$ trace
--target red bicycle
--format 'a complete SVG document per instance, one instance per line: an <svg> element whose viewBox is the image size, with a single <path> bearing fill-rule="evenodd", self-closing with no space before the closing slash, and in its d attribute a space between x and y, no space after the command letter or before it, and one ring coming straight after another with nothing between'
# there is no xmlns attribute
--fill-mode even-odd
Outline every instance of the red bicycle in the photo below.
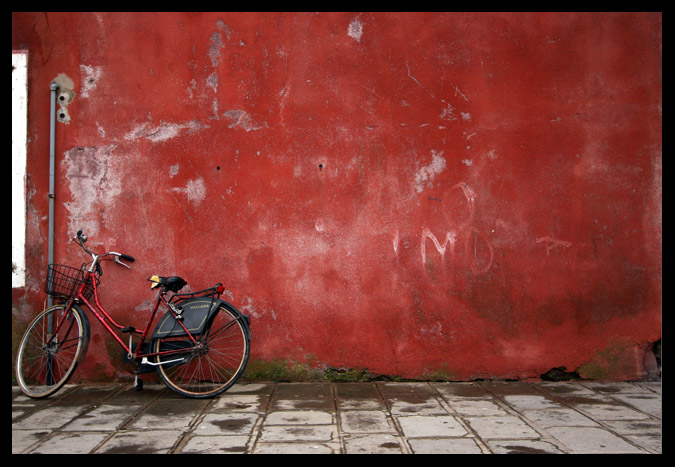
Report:
<svg viewBox="0 0 675 467"><path fill-rule="evenodd" d="M151 289L159 289L152 313L143 330L118 324L99 303L98 287L102 273L101 262L110 260L129 268L122 260L133 262L134 257L116 252L95 254L84 245L88 238L80 230L73 239L92 259L91 263L85 263L78 269L63 265L50 264L44 291L61 302L42 312L31 322L21 340L16 361L16 377L21 390L30 398L45 398L55 393L65 385L85 356L90 340L89 320L83 310L88 309L105 327L124 350L124 360L135 365L135 385L137 390L142 390L142 381L137 375L156 370L162 381L175 392L189 398L209 398L219 395L235 384L245 369L250 351L250 335L249 317L241 314L234 306L219 298L224 289L222 284L196 292L177 293L188 283L178 276L165 277L153 275ZM149 330L161 305L165 311L151 334ZM121 339L113 327L123 334L129 334L128 344Z"/></svg>

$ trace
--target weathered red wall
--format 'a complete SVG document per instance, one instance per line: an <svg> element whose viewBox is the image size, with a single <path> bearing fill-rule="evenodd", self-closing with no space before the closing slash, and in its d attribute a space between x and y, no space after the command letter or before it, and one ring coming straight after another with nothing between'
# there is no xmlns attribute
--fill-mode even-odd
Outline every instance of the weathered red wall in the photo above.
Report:
<svg viewBox="0 0 675 467"><path fill-rule="evenodd" d="M233 304L252 317L252 362L283 360L317 368L366 368L374 374L459 379L536 377L557 366L584 376L617 379L643 377L652 344L661 338L662 15L658 14L613 14L201 13L13 13L12 47L29 51L29 133L27 179L27 288L13 291L13 321L20 327L43 301L42 283L46 266L50 82L73 80L66 121L57 124L56 262L78 264L86 259L68 239L82 227L97 248L135 255L131 271L111 264L103 274L102 300L122 323L142 327L153 296L145 279L153 274L182 275L195 291L222 281ZM92 317L93 342L81 377L120 378L119 351Z"/></svg>

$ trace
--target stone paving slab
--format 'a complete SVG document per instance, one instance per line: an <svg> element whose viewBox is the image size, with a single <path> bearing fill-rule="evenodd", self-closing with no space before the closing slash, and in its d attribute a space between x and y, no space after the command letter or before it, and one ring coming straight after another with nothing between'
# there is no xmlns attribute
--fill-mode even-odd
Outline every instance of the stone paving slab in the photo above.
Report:
<svg viewBox="0 0 675 467"><path fill-rule="evenodd" d="M311 443L295 442L293 443L258 443L253 453L258 454L333 454L340 453L340 448L338 443Z"/></svg>
<svg viewBox="0 0 675 467"><path fill-rule="evenodd" d="M637 453L643 453L644 451L628 442L624 439L602 428L588 427L552 427L548 431L553 437L559 440L574 453L581 454L605 454L609 453L616 454L628 453L632 454Z"/></svg>
<svg viewBox="0 0 675 467"><path fill-rule="evenodd" d="M386 412L379 410L362 410L360 411L340 411L340 418L342 431L346 433L385 433L394 432L395 428L389 423Z"/></svg>
<svg viewBox="0 0 675 467"><path fill-rule="evenodd" d="M383 434L355 434L348 435L344 438L345 452L349 454L397 454L405 452L402 442L397 436L390 434Z"/></svg>
<svg viewBox="0 0 675 467"><path fill-rule="evenodd" d="M252 414L244 412L222 413L209 413L204 416L193 432L193 433L201 436L208 435L250 435L254 428L259 417L257 414Z"/></svg>
<svg viewBox="0 0 675 467"><path fill-rule="evenodd" d="M459 421L455 417L448 415L438 416L420 415L418 416L410 416L400 417L397 419L403 434L407 438L440 438L463 437L469 433Z"/></svg>
<svg viewBox="0 0 675 467"><path fill-rule="evenodd" d="M623 402L646 414L659 418L661 418L662 411L661 396L660 394L645 394L642 393L638 394L617 394L612 397Z"/></svg>
<svg viewBox="0 0 675 467"><path fill-rule="evenodd" d="M587 415L591 418L598 420L633 420L650 419L649 415L626 406L617 404L579 404L574 408Z"/></svg>
<svg viewBox="0 0 675 467"><path fill-rule="evenodd" d="M495 402L488 400L472 399L464 400L453 398L447 402L451 409L458 414L465 416L491 416L506 415L507 413L505 409L501 407Z"/></svg>
<svg viewBox="0 0 675 467"><path fill-rule="evenodd" d="M285 411L278 411L269 413L265 421L266 426L273 425L330 425L334 423L334 417L330 412L326 412L314 410L298 410L294 411L289 410Z"/></svg>
<svg viewBox="0 0 675 467"><path fill-rule="evenodd" d="M100 431L111 431L119 428L132 419L134 415L142 409L141 405L120 406L104 404L80 416L62 428L63 431L75 432Z"/></svg>
<svg viewBox="0 0 675 467"><path fill-rule="evenodd" d="M380 386L380 390L391 413L397 415L408 415L415 414L420 415L424 414L429 415L445 415L447 412L442 405L437 397L437 393L431 386L426 383L385 383Z"/></svg>
<svg viewBox="0 0 675 467"><path fill-rule="evenodd" d="M221 412L226 413L237 412L247 412L264 413L269 400L268 396L252 394L232 394L230 397L217 399L213 405L208 409L212 412Z"/></svg>
<svg viewBox="0 0 675 467"><path fill-rule="evenodd" d="M219 397L211 400L184 399L159 384L146 384L143 392L136 392L130 385L70 386L48 399L35 400L24 397L17 388L12 387L12 453L268 453L273 454L296 453L326 454L353 453L449 454L512 453L662 453L662 386L660 382L495 382L464 383L427 382L315 383L264 383L238 384Z"/></svg>
<svg viewBox="0 0 675 467"><path fill-rule="evenodd" d="M466 418L470 426L476 433L480 437L484 439L536 439L541 437L541 434L536 431L529 425L519 417L514 415L505 415L501 416L473 417Z"/></svg>
<svg viewBox="0 0 675 467"><path fill-rule="evenodd" d="M483 452L477 443L475 439L467 438L419 438L417 439L410 439L409 443L414 454L480 454Z"/></svg>
<svg viewBox="0 0 675 467"><path fill-rule="evenodd" d="M187 438L180 452L190 454L217 454L242 453L246 452L250 436L225 436L213 435L211 436L193 435Z"/></svg>
<svg viewBox="0 0 675 467"><path fill-rule="evenodd" d="M13 430L50 429L58 429L70 422L83 413L87 409L79 407L48 406L43 409L32 413L12 424Z"/></svg>
<svg viewBox="0 0 675 467"><path fill-rule="evenodd" d="M599 426L599 423L588 417L588 416L570 408L554 408L545 410L533 409L523 410L522 415L533 422L538 426L544 429L554 427L574 426L578 427L591 426Z"/></svg>
<svg viewBox="0 0 675 467"><path fill-rule="evenodd" d="M563 454L564 452L559 447L552 443L547 441L527 440L494 440L488 441L488 445L494 454Z"/></svg>
<svg viewBox="0 0 675 467"><path fill-rule="evenodd" d="M170 452L175 444L179 441L182 435L182 431L178 430L165 430L134 431L121 431L116 433L104 444L95 451L96 453L113 454L165 454Z"/></svg>
<svg viewBox="0 0 675 467"><path fill-rule="evenodd" d="M330 425L273 425L269 426L265 426L262 430L259 438L260 442L291 442L298 441L327 442L332 441L337 439L337 427Z"/></svg>
<svg viewBox="0 0 675 467"><path fill-rule="evenodd" d="M84 433L72 432L65 432L56 434L41 444L35 449L30 452L34 454L86 454L91 452L107 438L111 436L111 433L96 433L88 432Z"/></svg>

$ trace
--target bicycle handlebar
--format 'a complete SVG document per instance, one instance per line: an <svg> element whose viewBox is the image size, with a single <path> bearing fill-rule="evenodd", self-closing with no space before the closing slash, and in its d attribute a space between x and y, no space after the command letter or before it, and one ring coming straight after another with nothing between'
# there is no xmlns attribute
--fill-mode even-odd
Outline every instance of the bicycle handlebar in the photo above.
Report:
<svg viewBox="0 0 675 467"><path fill-rule="evenodd" d="M93 262L91 268L89 269L93 271L94 266L98 263L99 259L105 259L104 257L109 255L113 255L113 261L126 267L131 268L119 260L121 258L131 262L135 262L135 258L129 255L124 254L116 252L108 252L102 255L98 255L87 249L84 244L87 240L87 238L84 234L82 230L78 230L76 236L72 238L72 241L78 243L83 250L87 253L92 256Z"/></svg>
<svg viewBox="0 0 675 467"><path fill-rule="evenodd" d="M125 254L118 253L119 256L123 259L133 262L135 261L135 258L129 255L125 255Z"/></svg>

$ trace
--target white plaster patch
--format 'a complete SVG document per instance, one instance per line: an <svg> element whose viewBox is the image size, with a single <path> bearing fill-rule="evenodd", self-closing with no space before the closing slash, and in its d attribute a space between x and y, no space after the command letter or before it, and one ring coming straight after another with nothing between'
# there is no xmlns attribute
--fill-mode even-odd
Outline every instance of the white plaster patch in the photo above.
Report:
<svg viewBox="0 0 675 467"><path fill-rule="evenodd" d="M208 55L211 61L213 67L217 67L220 56L220 49L225 46L222 40L221 34L217 31L214 31L210 37L210 44Z"/></svg>
<svg viewBox="0 0 675 467"><path fill-rule="evenodd" d="M145 137L154 143L169 140L179 135L186 129L189 134L204 128L210 127L195 120L186 123L173 123L161 122L157 127L151 127L147 122L136 126L133 130L126 134L124 138L129 141Z"/></svg>
<svg viewBox="0 0 675 467"><path fill-rule="evenodd" d="M97 235L100 222L100 217L97 206L101 203L105 206L113 203L115 199L122 191L122 180L113 167L115 144L102 147L74 148L64 153L64 161L67 182L72 195L72 201L65 203L68 213L68 230L72 233L80 229L84 230L88 235Z"/></svg>
<svg viewBox="0 0 675 467"><path fill-rule="evenodd" d="M209 86L213 89L214 93L217 93L217 90L219 81L218 74L214 72L207 78L206 83Z"/></svg>
<svg viewBox="0 0 675 467"><path fill-rule="evenodd" d="M457 119L454 112L455 112L455 107L453 106L449 103L445 101L441 101L445 103L445 107L444 107L439 115L439 119L443 120L452 121L457 120Z"/></svg>
<svg viewBox="0 0 675 467"><path fill-rule="evenodd" d="M201 177L193 180L189 180L184 188L172 188L173 191L185 194L187 197L189 202L193 203L197 208L206 197L206 186L204 181Z"/></svg>
<svg viewBox="0 0 675 467"><path fill-rule="evenodd" d="M102 72L101 67L97 67L84 65L80 65L81 79L82 84L81 97L86 98L90 97L90 92L96 88L98 80L100 79Z"/></svg>
<svg viewBox="0 0 675 467"><path fill-rule="evenodd" d="M261 123L255 121L247 112L243 110L236 109L234 110L229 110L224 113L223 116L229 118L231 121L227 128L234 128L238 127L243 128L246 132L255 131L268 127L265 122Z"/></svg>
<svg viewBox="0 0 675 467"><path fill-rule="evenodd" d="M444 151L439 151L431 150L432 162L419 170L416 175L414 185L416 192L421 192L425 187L429 188L433 187L432 181L436 175L444 171L447 166L446 161L442 156Z"/></svg>
<svg viewBox="0 0 675 467"><path fill-rule="evenodd" d="M355 40L359 43L363 32L363 27L361 22L356 18L351 21L348 27L348 36Z"/></svg>

